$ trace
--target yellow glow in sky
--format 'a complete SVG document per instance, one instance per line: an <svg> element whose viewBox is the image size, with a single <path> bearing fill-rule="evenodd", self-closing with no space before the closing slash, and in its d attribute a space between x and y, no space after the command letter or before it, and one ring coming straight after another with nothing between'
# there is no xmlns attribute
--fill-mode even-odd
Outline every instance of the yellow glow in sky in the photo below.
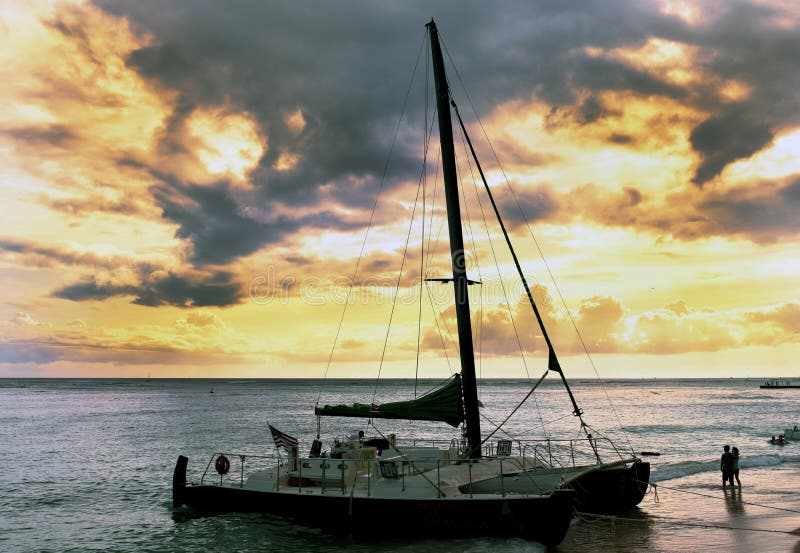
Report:
<svg viewBox="0 0 800 553"><path fill-rule="evenodd" d="M377 212L370 212L383 166L380 153L389 150L398 113L383 88L395 64L353 71L350 46L330 42L331 55L306 58L307 43L272 51L269 42L250 42L246 34L217 37L227 48L191 49L192 18L178 18L168 41L130 4L114 15L87 1L0 3L0 195L0 376L181 376L320 377L330 368L329 376L414 376L418 342L422 344L420 375L441 378L457 368L451 288L443 283L420 284L420 277L444 278L449 272L447 229L436 153L429 153L424 208L418 201L418 129L401 128L394 148L404 172L387 174ZM501 48L474 32L469 46L499 53L531 70L500 76L487 73L484 90L493 91L481 117L503 169L493 163L480 126L466 121L565 369L572 377L593 375L569 318L575 320L602 376L792 376L800 357L797 224L800 128L778 83L763 97L770 61L746 68L743 54L718 39L713 1L662 0L651 16L670 25L651 27L645 20L633 40L555 33L545 21L542 36L573 37L556 62L524 49ZM546 364L540 337L488 203L477 203L471 168L459 142L456 146L463 191L462 206L470 276L483 284L471 286L473 322L485 377L523 377L511 312L526 356L536 368ZM759 0L750 6L765 11L749 32L774 50L798 28L798 9L792 2ZM523 224L505 182L506 175L528 214ZM694 179L699 167L714 165L707 180ZM354 109L349 86L365 86ZM373 44L358 49L366 67ZM333 357L330 351L342 320L341 337ZM164 4L164 14L176 17L176 6ZM744 113L748 132L737 135Z"/></svg>
<svg viewBox="0 0 800 553"><path fill-rule="evenodd" d="M215 176L229 174L242 182L245 178L248 170L254 168L266 149L266 144L260 137L255 123L244 114L225 114L223 110L202 110L194 113L187 123L189 132L197 142L196 153L208 172Z"/></svg>

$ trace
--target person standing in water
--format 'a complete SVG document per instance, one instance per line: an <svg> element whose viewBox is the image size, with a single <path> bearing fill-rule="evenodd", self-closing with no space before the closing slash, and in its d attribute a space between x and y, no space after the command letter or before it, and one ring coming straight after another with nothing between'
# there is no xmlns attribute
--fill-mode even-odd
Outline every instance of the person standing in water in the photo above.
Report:
<svg viewBox="0 0 800 553"><path fill-rule="evenodd" d="M733 447L732 450L733 463L732 466L733 475L736 481L739 488L741 488L741 483L739 477L740 468L739 461L740 456L739 451L737 447ZM733 485L733 480L731 480L731 485Z"/></svg>
<svg viewBox="0 0 800 553"><path fill-rule="evenodd" d="M734 459L733 455L730 451L730 446L725 444L723 453L720 462L720 469L722 473L723 490L726 486L726 482L729 482L733 488L733 467Z"/></svg>

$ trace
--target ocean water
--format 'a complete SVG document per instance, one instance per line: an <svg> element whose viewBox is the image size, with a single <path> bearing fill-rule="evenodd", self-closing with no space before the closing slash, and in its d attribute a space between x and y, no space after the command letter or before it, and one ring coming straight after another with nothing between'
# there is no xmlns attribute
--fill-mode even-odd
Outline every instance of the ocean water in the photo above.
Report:
<svg viewBox="0 0 800 553"><path fill-rule="evenodd" d="M518 539L421 540L417 539L358 540L297 526L271 516L240 514L200 517L171 505L171 475L178 454L189 456L189 481L198 481L215 451L254 455L275 453L266 422L299 438L306 449L315 434L314 403L379 402L413 396L414 382L346 380L322 381L260 380L62 380L0 379L0 443L4 457L0 470L0 551L341 551L546 551L540 544ZM654 451L652 480L655 484L638 508L613 518L576 517L564 542L552 551L570 552L601 551L796 551L800 551L800 518L800 441L781 447L768 444L769 437L800 422L800 390L760 390L756 380L630 380L601 383L574 381L574 392L596 437L606 436L634 451ZM548 380L504 427L514 438L531 439L548 436L555 441L580 437L578 427L561 385ZM527 382L495 380L480 384L484 433L507 416L530 389ZM724 444L736 445L741 451L741 490L722 490L718 461ZM458 432L434 423L380 421L382 431L448 440ZM358 419L323 419L321 430L324 439L365 428ZM428 390L434 383L420 383L419 392Z"/></svg>

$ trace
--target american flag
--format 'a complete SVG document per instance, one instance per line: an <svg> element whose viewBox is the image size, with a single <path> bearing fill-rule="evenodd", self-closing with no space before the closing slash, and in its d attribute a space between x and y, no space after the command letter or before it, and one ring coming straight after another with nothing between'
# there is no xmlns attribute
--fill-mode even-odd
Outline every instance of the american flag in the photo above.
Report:
<svg viewBox="0 0 800 553"><path fill-rule="evenodd" d="M284 433L270 425L268 425L274 441L277 448L283 448L287 449L291 446L298 446L298 440L290 435Z"/></svg>

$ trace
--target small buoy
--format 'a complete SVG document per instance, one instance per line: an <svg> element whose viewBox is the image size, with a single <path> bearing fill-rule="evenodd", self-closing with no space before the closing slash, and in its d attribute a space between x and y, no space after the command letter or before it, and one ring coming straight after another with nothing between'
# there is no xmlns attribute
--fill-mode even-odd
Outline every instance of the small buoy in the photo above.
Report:
<svg viewBox="0 0 800 553"><path fill-rule="evenodd" d="M639 455L646 456L660 456L660 452L648 451L643 451L639 453L641 454Z"/></svg>
<svg viewBox="0 0 800 553"><path fill-rule="evenodd" d="M230 468L230 462L228 458L224 455L219 455L215 463L215 469L220 475L224 475L228 473Z"/></svg>

